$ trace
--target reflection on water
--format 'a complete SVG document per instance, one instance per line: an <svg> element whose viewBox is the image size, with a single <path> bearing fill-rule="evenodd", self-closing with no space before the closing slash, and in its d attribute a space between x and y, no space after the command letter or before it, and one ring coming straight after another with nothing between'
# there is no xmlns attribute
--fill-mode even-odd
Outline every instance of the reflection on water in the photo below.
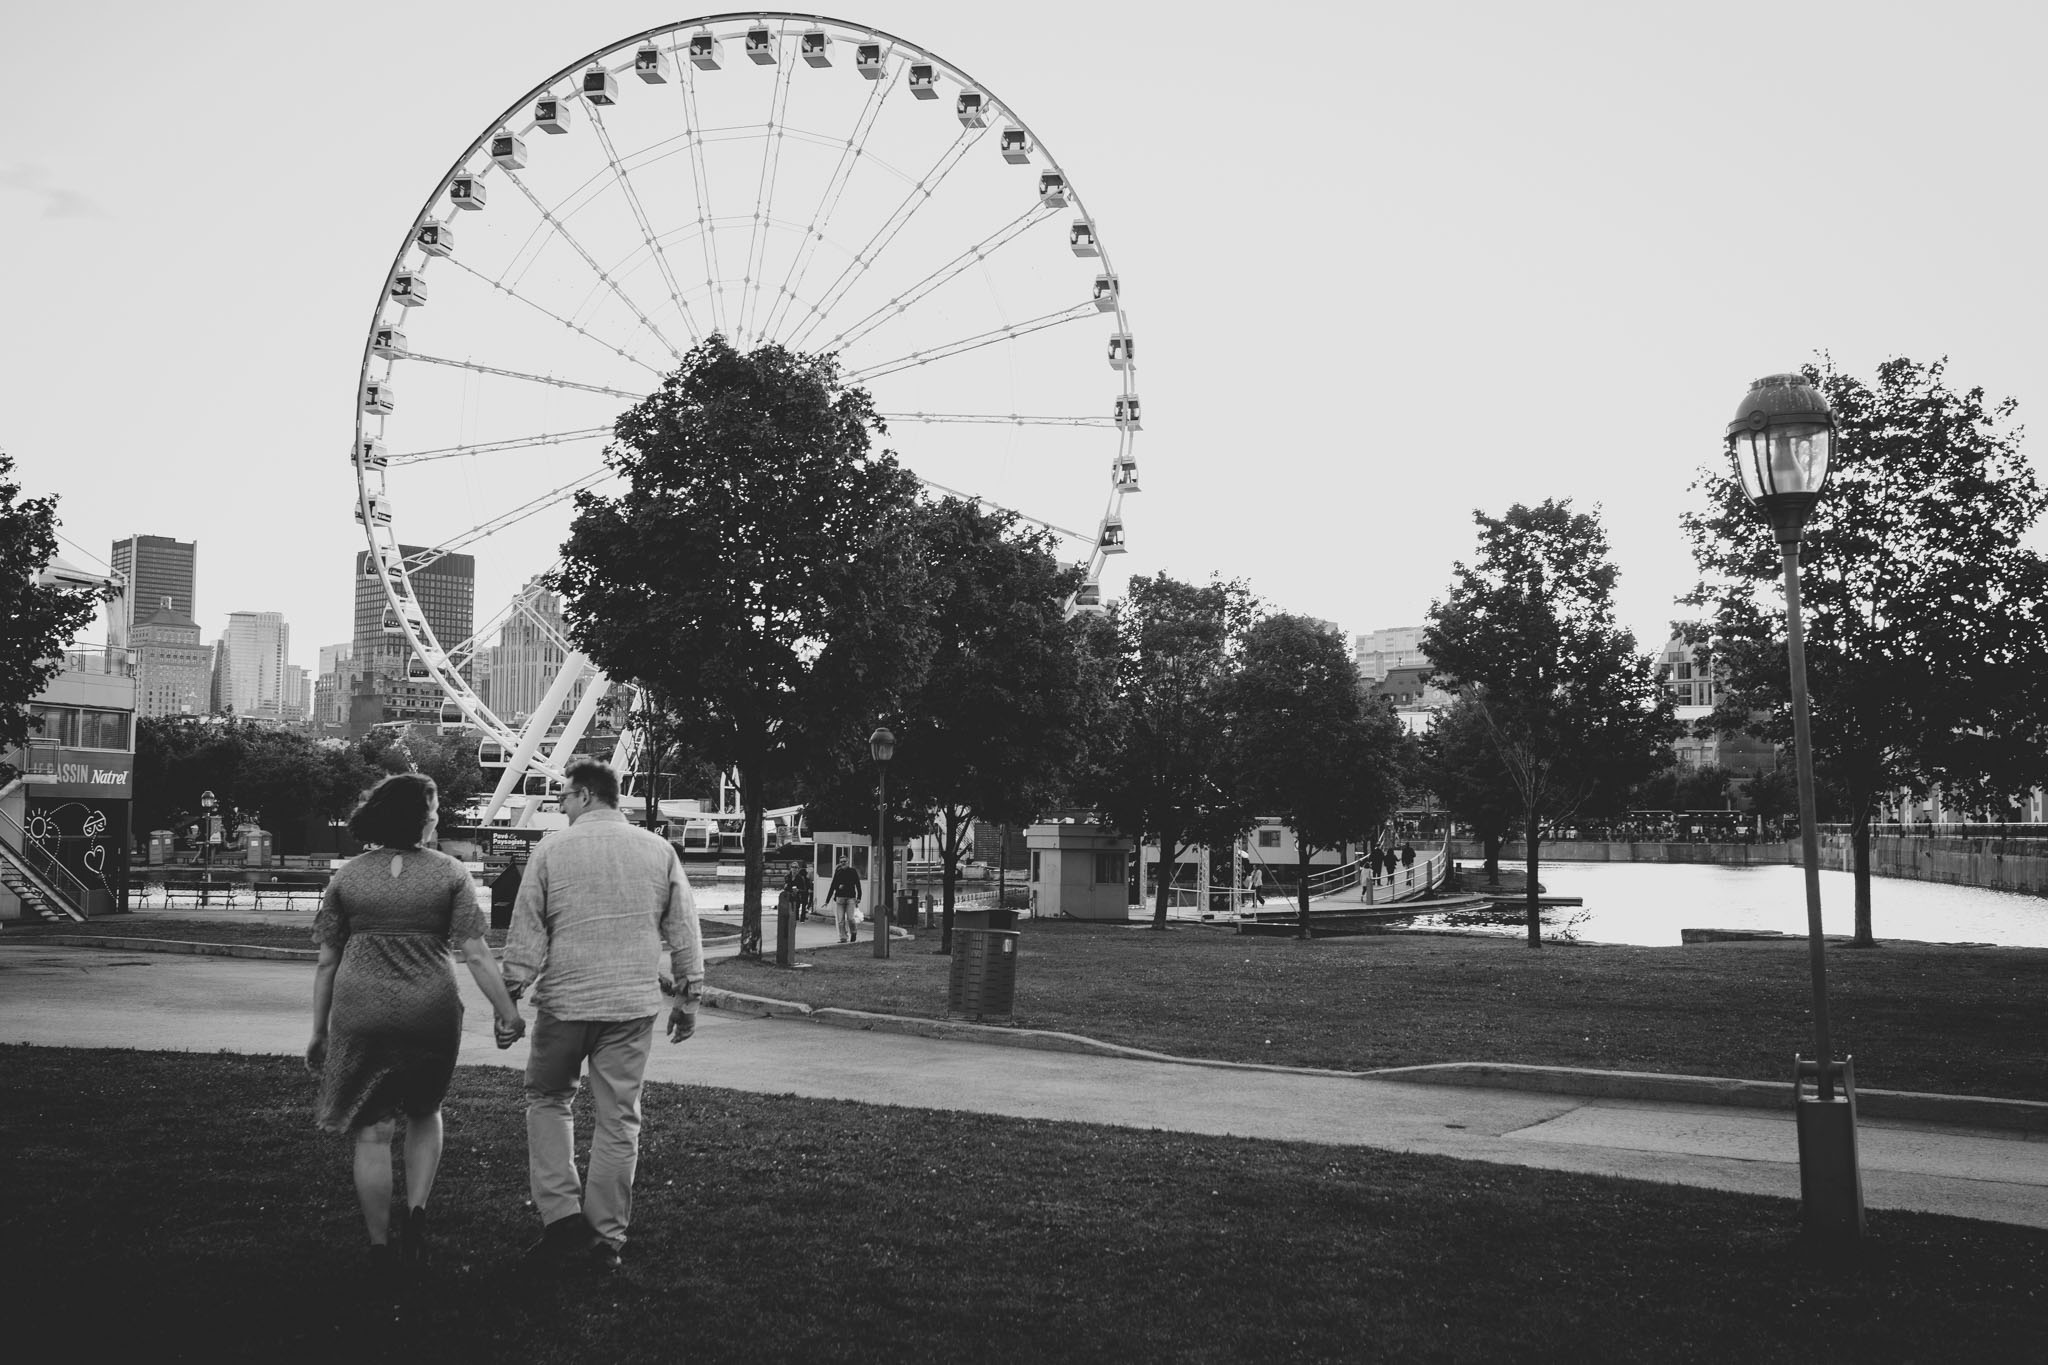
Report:
<svg viewBox="0 0 2048 1365"><path fill-rule="evenodd" d="M1538 874L1547 894L1583 897L1583 908L1559 907L1546 911L1546 937L1568 929L1580 941L1662 946L1677 945L1683 928L1763 929L1803 935L1806 931L1803 872L1797 867L1592 863L1544 863ZM1877 876L1872 879L1872 927L1876 938L2048 947L2048 898ZM1848 872L1822 871L1820 878L1824 931L1830 935L1850 936L1854 928L1853 878ZM1498 932L1521 934L1520 920Z"/></svg>

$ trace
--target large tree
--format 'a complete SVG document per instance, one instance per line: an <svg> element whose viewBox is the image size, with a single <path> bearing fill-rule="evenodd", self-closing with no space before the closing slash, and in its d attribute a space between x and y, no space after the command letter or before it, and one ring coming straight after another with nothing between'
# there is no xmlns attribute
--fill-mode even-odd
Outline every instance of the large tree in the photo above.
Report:
<svg viewBox="0 0 2048 1365"><path fill-rule="evenodd" d="M974 823L1024 824L1057 801L1088 735L1090 700L1077 643L1078 625L1067 620L1063 606L1078 584L1080 569L1057 560L1051 533L1022 529L1013 514L987 510L958 498L946 498L919 508L914 521L926 568L927 653L920 684L903 696L894 718L897 746L890 786L934 816L942 871L942 949L949 947L957 879Z"/></svg>
<svg viewBox="0 0 2048 1365"><path fill-rule="evenodd" d="M1300 938L1310 938L1310 864L1314 855L1376 830L1396 809L1402 792L1405 731L1388 701L1368 694L1343 640L1335 628L1307 617L1280 613L1259 619L1245 633L1227 702L1241 790L1260 816L1278 816L1294 834L1297 852L1297 888Z"/></svg>
<svg viewBox="0 0 2048 1365"><path fill-rule="evenodd" d="M479 758L481 736L475 732L446 733L429 723L415 723L402 730L374 730L359 744L360 758L378 773L417 772L433 779L438 790L438 830L445 835L464 825L463 812L484 790L484 780Z"/></svg>
<svg viewBox="0 0 2048 1365"><path fill-rule="evenodd" d="M659 689L679 713L697 719L693 748L738 773L746 822L742 951L760 953L763 867L762 824L770 784L786 780L807 742L842 743L913 685L922 572L907 531L918 485L914 477L871 443L883 426L866 391L842 385L837 359L767 344L743 355L716 333L694 347L658 390L619 418L605 460L627 485L617 497L582 492L557 579L572 641L610 674Z"/></svg>
<svg viewBox="0 0 2048 1365"><path fill-rule="evenodd" d="M1844 798L1852 831L1856 943L1872 944L1870 823L1887 797L1941 788L1960 803L1990 808L2048 780L2048 562L2024 543L2048 508L2048 497L2021 449L2013 399L1987 404L1982 387L1959 392L1948 384L1945 363L1894 358L1880 365L1872 382L1836 370L1831 359L1805 372L1827 396L1839 430L1830 483L1805 528L1801 585L1815 765ZM1780 552L1773 533L1748 506L1732 469L1704 469L1694 485L1706 505L1682 519L1702 578L1690 601L1709 610L1710 663L1725 687L1712 722L1789 744L1791 731Z"/></svg>
<svg viewBox="0 0 2048 1365"><path fill-rule="evenodd" d="M1486 881L1498 884L1500 849L1521 823L1522 805L1511 770L1504 761L1486 711L1476 690L1459 696L1437 718L1422 740L1419 776L1422 784L1435 794L1451 817L1467 825L1482 846Z"/></svg>
<svg viewBox="0 0 2048 1365"><path fill-rule="evenodd" d="M0 754L23 743L32 729L28 706L61 669L61 651L92 620L103 595L91 589L40 584L37 578L57 555L55 496L23 499L21 486L13 477L14 459L0 450ZM17 771L0 756L0 787L12 780Z"/></svg>
<svg viewBox="0 0 2048 1365"><path fill-rule="evenodd" d="M1115 657L1114 715L1106 718L1103 749L1094 756L1083 789L1114 826L1142 843L1154 839L1161 853L1152 927L1165 928L1172 874L1181 854L1194 847L1228 847L1252 824L1257 814L1237 780L1229 736L1229 690L1240 640L1255 618L1255 602L1244 583L1215 581L1197 587L1164 574L1132 579L1125 597L1112 605Z"/></svg>
<svg viewBox="0 0 2048 1365"><path fill-rule="evenodd" d="M1529 947L1541 945L1537 872L1542 831L1565 821L1603 791L1623 791L1673 760L1667 741L1675 731L1668 693L1658 684L1654 659L1614 620L1613 593L1616 577L1604 531L1595 515L1571 511L1570 502L1551 500L1533 508L1515 504L1499 519L1475 511L1480 537L1476 564L1457 563L1448 598L1432 603L1422 648L1437 669L1439 684L1467 690L1516 791L1527 862L1526 921Z"/></svg>
<svg viewBox="0 0 2048 1365"><path fill-rule="evenodd" d="M163 717L140 719L136 728L134 825L138 830L181 829L200 818L202 792L213 792L225 820L255 819L274 835L279 854L307 851L316 825L351 812L364 789L382 774L351 747L317 743L297 733L264 728L251 722L194 717Z"/></svg>

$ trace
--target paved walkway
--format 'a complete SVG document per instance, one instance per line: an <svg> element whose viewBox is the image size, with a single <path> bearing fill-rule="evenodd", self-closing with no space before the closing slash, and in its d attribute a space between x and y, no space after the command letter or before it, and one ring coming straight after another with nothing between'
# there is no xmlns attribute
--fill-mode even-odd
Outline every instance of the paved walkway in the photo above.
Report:
<svg viewBox="0 0 2048 1365"><path fill-rule="evenodd" d="M880 1019L864 1028L706 1010L696 1039L679 1047L658 1041L650 1077L744 1090L1222 1135L1353 1145L1798 1198L1795 1127L1788 1111L1401 1081L1334 1073L1180 1062L978 1043L961 1037L929 1037ZM309 1032L310 964L41 945L0 942L0 1043L296 1055ZM1865 1116L1858 1131L1867 1206L1929 1211L2048 1229L2048 1135ZM479 1065L524 1065L525 1044L500 1053L489 1038L490 1011L465 972L457 972L467 1004L463 1061ZM813 918L798 931L818 930L828 951L870 952L868 942L843 950L831 945L831 926Z"/></svg>

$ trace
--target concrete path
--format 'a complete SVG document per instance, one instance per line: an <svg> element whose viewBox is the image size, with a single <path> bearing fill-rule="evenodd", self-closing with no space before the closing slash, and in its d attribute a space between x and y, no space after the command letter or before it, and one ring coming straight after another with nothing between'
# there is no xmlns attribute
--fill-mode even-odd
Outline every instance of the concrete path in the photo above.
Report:
<svg viewBox="0 0 2048 1365"><path fill-rule="evenodd" d="M682 1046L658 1042L649 1074L655 1079L745 1090L1222 1135L1360 1146L1798 1198L1796 1140L1790 1112L1373 1079L1335 1073L1162 1061L985 1045L965 1040L705 1010L697 1037ZM0 943L0 1043L297 1055L309 1033L310 964ZM1929 1211L2048 1229L2048 1138L2040 1134L1865 1117L1858 1130L1867 1206ZM490 1011L465 972L457 972L468 1005L463 1061L475 1065L524 1065L525 1044L500 1053L489 1038ZM830 945L832 928L815 917L798 931L818 929Z"/></svg>

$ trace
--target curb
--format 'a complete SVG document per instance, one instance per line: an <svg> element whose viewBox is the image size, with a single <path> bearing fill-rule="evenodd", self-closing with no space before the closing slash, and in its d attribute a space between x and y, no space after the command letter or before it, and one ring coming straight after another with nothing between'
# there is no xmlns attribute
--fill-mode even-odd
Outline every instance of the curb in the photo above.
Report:
<svg viewBox="0 0 2048 1365"><path fill-rule="evenodd" d="M161 940L137 937L86 935L37 935L34 939L16 941L66 946L251 959L312 962L318 959L318 950L239 944L217 944L183 940Z"/></svg>
<svg viewBox="0 0 2048 1365"><path fill-rule="evenodd" d="M1355 1072L1180 1056L1108 1043L1077 1034L920 1017L898 1016L803 1004L708 987L703 1000L707 1007L758 1017L793 1018L830 1026L949 1040L1213 1068L1414 1084L1457 1085L1566 1094L1592 1099L1616 1099L1792 1111L1789 1083L1658 1073L1608 1071L1473 1061ZM1857 1104L1860 1117L2001 1130L2048 1136L2048 1102L1859 1088Z"/></svg>

